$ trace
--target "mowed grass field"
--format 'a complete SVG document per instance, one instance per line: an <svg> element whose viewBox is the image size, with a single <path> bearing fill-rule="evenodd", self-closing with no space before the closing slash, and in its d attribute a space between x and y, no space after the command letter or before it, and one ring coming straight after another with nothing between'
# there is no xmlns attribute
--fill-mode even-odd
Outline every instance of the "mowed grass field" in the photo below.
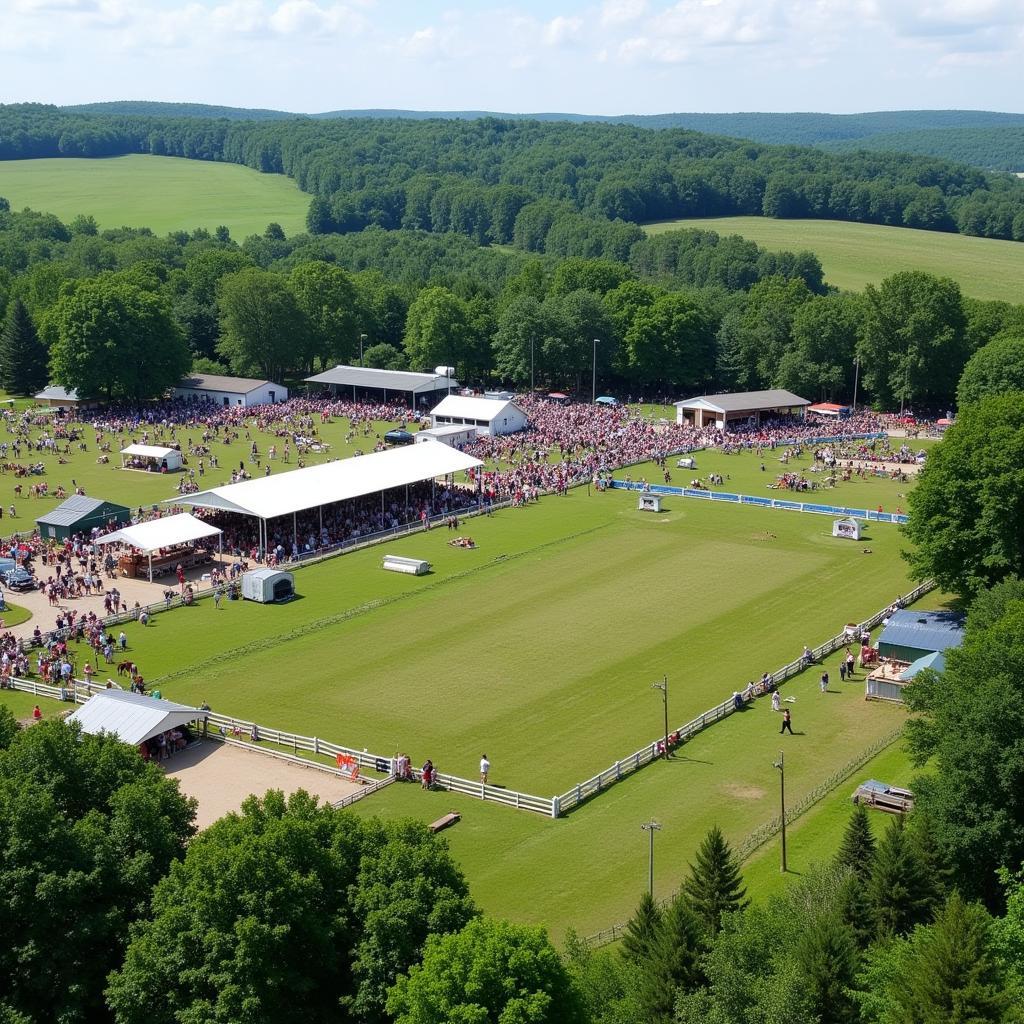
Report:
<svg viewBox="0 0 1024 1024"><path fill-rule="evenodd" d="M715 231L722 235L741 235L770 250L810 250L819 255L827 283L843 289L861 292L868 283L876 284L898 271L919 270L957 280L966 296L1019 303L1024 285L1024 243L946 233L830 220L781 220L764 217L725 217L684 219L645 225L645 230L653 234L671 230L696 228Z"/></svg>
<svg viewBox="0 0 1024 1024"><path fill-rule="evenodd" d="M80 214L93 215L101 230L123 227L149 227L158 235L178 230L227 226L236 240L263 231L270 222L278 222L288 235L303 231L310 197L299 190L294 180L282 175L262 174L250 168L233 164L136 154L102 159L58 158L0 162L0 195L9 199L12 209L28 208L55 214L67 223Z"/></svg>

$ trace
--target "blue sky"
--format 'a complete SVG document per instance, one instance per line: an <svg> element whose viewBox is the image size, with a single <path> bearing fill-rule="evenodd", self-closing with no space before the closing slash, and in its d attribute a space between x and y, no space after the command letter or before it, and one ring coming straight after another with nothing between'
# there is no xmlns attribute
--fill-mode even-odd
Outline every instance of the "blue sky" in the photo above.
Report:
<svg viewBox="0 0 1024 1024"><path fill-rule="evenodd" d="M114 99L180 100L307 111L347 108L477 109L618 114L678 111L797 110L851 111L914 108L1024 109L1024 0L604 0L588 3L570 0L451 3L419 0L0 0L0 101L81 102Z"/></svg>

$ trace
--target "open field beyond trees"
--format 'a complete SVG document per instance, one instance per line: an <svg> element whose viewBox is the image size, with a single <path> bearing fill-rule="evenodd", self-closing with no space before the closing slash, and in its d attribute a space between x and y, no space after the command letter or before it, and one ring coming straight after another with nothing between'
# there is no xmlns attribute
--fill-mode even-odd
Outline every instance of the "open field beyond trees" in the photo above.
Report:
<svg viewBox="0 0 1024 1024"><path fill-rule="evenodd" d="M102 159L64 158L0 161L0 195L9 199L12 209L30 208L56 215L68 223L78 214L93 215L101 230L123 227L148 227L157 235L203 227L212 232L218 225L226 225L236 240L261 232L274 221L289 235L303 230L310 196L300 191L292 179L279 174L266 174L235 164L136 154Z"/></svg>
<svg viewBox="0 0 1024 1024"><path fill-rule="evenodd" d="M1016 242L905 228L829 220L785 220L766 217L739 217L682 219L645 225L649 233L686 229L712 230L722 235L741 235L771 250L812 250L820 259L827 283L846 290L861 291L868 283L877 284L897 271L918 270L955 279L965 295L980 299L999 300L1014 303L1020 301L1021 283L1024 279L1024 245Z"/></svg>

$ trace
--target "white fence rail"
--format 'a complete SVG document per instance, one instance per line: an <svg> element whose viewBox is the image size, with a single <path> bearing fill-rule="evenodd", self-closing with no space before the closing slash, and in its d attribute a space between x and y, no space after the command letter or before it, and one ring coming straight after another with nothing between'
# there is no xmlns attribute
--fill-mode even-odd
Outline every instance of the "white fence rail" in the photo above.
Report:
<svg viewBox="0 0 1024 1024"><path fill-rule="evenodd" d="M555 806L553 812L556 817L567 812L626 776L661 756L660 748L665 736L661 736L624 759L617 761L597 775L578 784L554 799ZM731 697L674 730L679 734L679 745L710 725L737 711L734 701ZM850 642L847 632L842 632L811 651L813 660L817 662ZM804 659L797 659L771 674L772 685L776 686L807 668ZM905 606L915 602L935 587L935 582L930 579L902 597L899 602ZM886 607L858 624L858 630L875 628L890 610Z"/></svg>

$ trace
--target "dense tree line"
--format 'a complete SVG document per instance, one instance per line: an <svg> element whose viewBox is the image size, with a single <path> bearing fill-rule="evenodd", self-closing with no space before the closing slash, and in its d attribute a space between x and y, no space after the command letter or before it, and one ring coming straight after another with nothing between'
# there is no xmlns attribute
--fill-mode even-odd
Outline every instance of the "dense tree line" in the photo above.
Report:
<svg viewBox="0 0 1024 1024"><path fill-rule="evenodd" d="M255 796L197 836L192 822L195 808L161 772L111 736L87 737L59 719L20 731L10 711L0 707L0 961L6 982L0 991L0 1019L10 1024L98 1022L253 1021L448 1024L453 1021L540 1024L740 1024L755 1021L885 1024L960 1020L980 1024L1019 1024L1024 987L1024 881L1008 871L998 875L991 911L971 901L970 888L985 876L991 859L951 871L943 837L926 812L873 827L864 808L854 808L832 863L817 866L775 898L751 904L731 848L717 828L707 834L677 891L663 907L645 892L618 948L595 951L571 933L562 954L542 930L482 917L445 842L414 821L382 822L320 805L305 794ZM1024 606L1019 593L990 605L975 640Z"/></svg>
<svg viewBox="0 0 1024 1024"><path fill-rule="evenodd" d="M828 290L817 259L809 253L770 253L741 238L700 231L671 231L633 241L621 259L480 247L464 234L371 228L348 234L286 236L277 224L237 244L223 228L156 236L144 229L101 230L87 214L66 224L51 215L11 211L0 201L0 378L19 394L37 389L48 365L52 382L115 398L156 396L189 367L291 380L340 361L395 369L453 365L468 382L578 389L591 372L596 337L598 372L606 391L673 395L779 386L816 399L852 400L859 359L859 398L887 409L905 406L945 412L953 403L963 366L993 338L1024 337L1024 312L1009 304L965 299L954 282L915 272L898 274L858 296Z"/></svg>
<svg viewBox="0 0 1024 1024"><path fill-rule="evenodd" d="M260 171L288 174L306 191L326 201L315 206L310 225L317 230L356 230L368 224L462 231L483 241L507 238L516 207L553 201L594 219L633 222L706 215L759 214L776 217L823 217L1024 239L1024 182L932 158L889 153L858 152L837 157L820 150L757 144L673 128L656 132L626 124L519 121L485 117L474 120L295 119L265 121L83 113L30 104L0 107L0 159L145 153L240 163ZM588 255L616 255L608 249Z"/></svg>
<svg viewBox="0 0 1024 1024"><path fill-rule="evenodd" d="M828 145L829 151L844 152L855 150L884 150L926 156L953 161L996 171L1016 172L1024 168L1024 126L1017 120L1003 124L989 125L972 123L961 127L916 128L870 135Z"/></svg>

